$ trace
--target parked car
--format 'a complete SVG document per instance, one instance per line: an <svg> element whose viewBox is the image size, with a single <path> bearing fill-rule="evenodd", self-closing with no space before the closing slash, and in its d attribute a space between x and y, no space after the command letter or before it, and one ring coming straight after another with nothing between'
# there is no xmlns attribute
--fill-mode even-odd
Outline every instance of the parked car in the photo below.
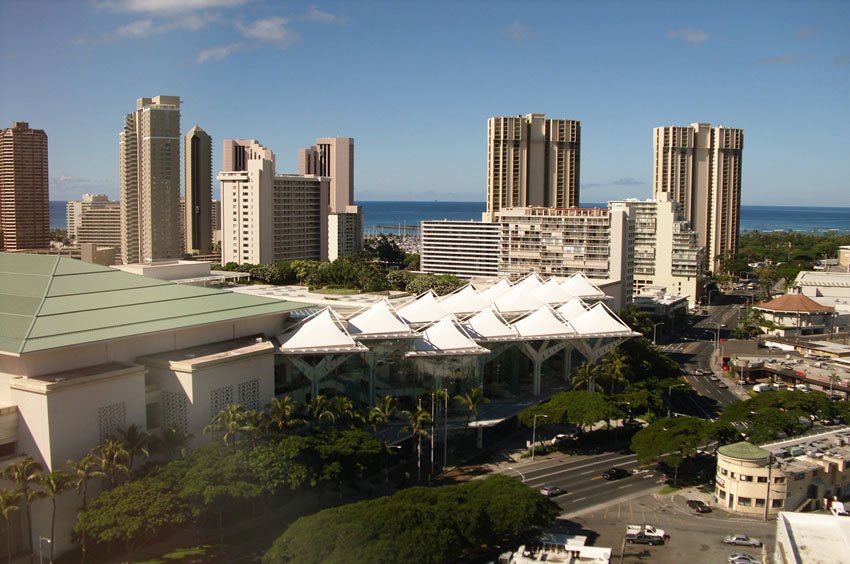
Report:
<svg viewBox="0 0 850 564"><path fill-rule="evenodd" d="M729 564L761 564L761 560L746 554L740 554L736 553L730 555L728 560Z"/></svg>
<svg viewBox="0 0 850 564"><path fill-rule="evenodd" d="M720 389L728 389L728 385L724 382L721 382L716 386Z"/></svg>
<svg viewBox="0 0 850 564"><path fill-rule="evenodd" d="M711 507L703 501L697 500L688 500L687 503L688 507L692 508L698 513L706 513L711 512Z"/></svg>
<svg viewBox="0 0 850 564"><path fill-rule="evenodd" d="M555 445L569 441L577 438L578 434L576 429L576 431L571 431L567 433L563 433L557 434L551 439L551 444Z"/></svg>
<svg viewBox="0 0 850 564"><path fill-rule="evenodd" d="M610 481L619 479L631 475L630 471L620 468L614 467L602 473L602 477L606 480Z"/></svg>
<svg viewBox="0 0 850 564"><path fill-rule="evenodd" d="M746 535L728 535L723 540L724 543L734 545L745 546L760 547L763 543L758 539L752 538Z"/></svg>
<svg viewBox="0 0 850 564"><path fill-rule="evenodd" d="M562 488L555 486L542 486L539 492L547 497L553 497L567 493Z"/></svg>

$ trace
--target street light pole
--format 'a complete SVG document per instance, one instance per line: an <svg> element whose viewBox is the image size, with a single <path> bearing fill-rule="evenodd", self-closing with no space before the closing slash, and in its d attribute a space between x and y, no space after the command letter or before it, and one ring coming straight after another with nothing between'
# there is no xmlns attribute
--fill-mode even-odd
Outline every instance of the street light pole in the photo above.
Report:
<svg viewBox="0 0 850 564"><path fill-rule="evenodd" d="M40 537L39 544L39 558L40 564L43 564L43 543L46 542L50 545L52 554L52 539L44 537ZM52 563L52 555L50 560Z"/></svg>
<svg viewBox="0 0 850 564"><path fill-rule="evenodd" d="M443 388L445 405L444 406L444 450L443 471L445 472L447 465L447 454L448 432L448 392L447 388Z"/></svg>
<svg viewBox="0 0 850 564"><path fill-rule="evenodd" d="M536 422L538 417L548 418L548 416L544 414L535 414L533 417L533 434L531 452L531 461L534 461L535 452L536 436Z"/></svg>
<svg viewBox="0 0 850 564"><path fill-rule="evenodd" d="M509 466L508 469L517 472L520 476L523 483L526 480L524 474L515 468Z"/></svg>
<svg viewBox="0 0 850 564"><path fill-rule="evenodd" d="M664 325L664 322L658 322L653 325L653 345L656 345L656 330L659 325Z"/></svg>

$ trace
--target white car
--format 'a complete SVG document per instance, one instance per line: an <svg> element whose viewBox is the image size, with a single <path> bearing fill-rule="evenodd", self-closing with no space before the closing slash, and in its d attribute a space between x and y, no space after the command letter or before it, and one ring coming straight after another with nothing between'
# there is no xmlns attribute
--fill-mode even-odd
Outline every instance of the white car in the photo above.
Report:
<svg viewBox="0 0 850 564"><path fill-rule="evenodd" d="M746 554L731 554L728 560L729 564L761 564L761 560Z"/></svg>
<svg viewBox="0 0 850 564"><path fill-rule="evenodd" d="M724 538L723 542L727 544L745 546L760 547L763 543L758 539L752 538L745 535L729 535Z"/></svg>

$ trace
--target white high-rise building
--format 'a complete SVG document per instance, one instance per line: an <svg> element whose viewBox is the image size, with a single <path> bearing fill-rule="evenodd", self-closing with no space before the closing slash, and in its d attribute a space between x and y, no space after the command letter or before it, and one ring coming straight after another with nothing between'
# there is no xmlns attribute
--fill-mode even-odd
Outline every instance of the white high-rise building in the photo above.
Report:
<svg viewBox="0 0 850 564"><path fill-rule="evenodd" d="M363 225L364 217L360 206L347 206L346 211L328 214L328 244L327 259L333 261L340 257L353 255L363 250Z"/></svg>
<svg viewBox="0 0 850 564"><path fill-rule="evenodd" d="M123 263L140 263L153 260L181 258L183 248L180 211L180 101L178 96L158 96L153 98L141 98L137 100L137 110L126 115L124 129L119 135L119 146L122 259Z"/></svg>
<svg viewBox="0 0 850 564"><path fill-rule="evenodd" d="M272 151L254 140L224 140L223 169L218 176L221 186L221 212L222 232L221 263L254 264L271 263L274 259L274 195L275 157Z"/></svg>
<svg viewBox="0 0 850 564"><path fill-rule="evenodd" d="M424 272L439 274L449 274L464 278L495 277L499 275L500 229L499 224L476 221L429 220L420 222L420 269Z"/></svg>
<svg viewBox="0 0 850 564"><path fill-rule="evenodd" d="M698 244L706 248L708 265L713 272L717 269L720 257L737 251L740 226L741 173L744 130L719 126L713 128L707 123L695 123L686 127L674 126L654 128L653 196L658 199L661 193L668 193L672 201L682 205L684 215L698 235Z"/></svg>

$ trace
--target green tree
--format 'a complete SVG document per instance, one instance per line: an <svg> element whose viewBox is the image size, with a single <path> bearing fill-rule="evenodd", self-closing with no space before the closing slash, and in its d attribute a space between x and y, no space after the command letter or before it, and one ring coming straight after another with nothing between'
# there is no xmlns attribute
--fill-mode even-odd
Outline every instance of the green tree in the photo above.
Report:
<svg viewBox="0 0 850 564"><path fill-rule="evenodd" d="M422 437L429 437L429 430L431 423L431 417L429 412L422 408L421 404L413 411L404 411L403 413L407 419L407 422L401 431L412 433L416 439L417 447L417 461L418 481L422 481L421 480Z"/></svg>
<svg viewBox="0 0 850 564"><path fill-rule="evenodd" d="M586 387L588 391L595 391L595 384L600 374L600 370L598 366L589 362L584 362L584 363L571 372L570 381L573 389L577 389L582 387Z"/></svg>
<svg viewBox="0 0 850 564"><path fill-rule="evenodd" d="M166 453L167 460L171 461L177 453L185 453L190 439L191 435L186 432L175 424L172 423L162 431L162 436L155 444L158 449Z"/></svg>
<svg viewBox="0 0 850 564"><path fill-rule="evenodd" d="M105 473L109 480L111 487L115 488L121 477L128 477L130 473L129 462L129 454L122 443L113 439L107 439L104 443L93 450L93 453L96 458L98 467Z"/></svg>
<svg viewBox="0 0 850 564"><path fill-rule="evenodd" d="M654 461L664 461L677 470L684 459L695 456L699 444L704 441L711 428L709 422L693 417L679 417L675 418L661 418L640 430L632 437L631 450L637 454L638 460L644 463Z"/></svg>
<svg viewBox="0 0 850 564"><path fill-rule="evenodd" d="M335 421L336 416L327 397L320 394L307 403L306 408L308 414L314 426L318 426L322 424L322 422L326 421L331 423Z"/></svg>
<svg viewBox="0 0 850 564"><path fill-rule="evenodd" d="M300 426L305 423L303 419L299 417L300 407L297 402L288 396L283 396L279 398L273 397L271 401L266 407L270 421L274 427L281 431Z"/></svg>
<svg viewBox="0 0 850 564"><path fill-rule="evenodd" d="M51 500L50 550L50 562L53 563L53 548L55 537L55 525L56 499L59 495L72 486L72 478L71 474L63 470L57 469L49 472L40 474L38 479L43 495Z"/></svg>
<svg viewBox="0 0 850 564"><path fill-rule="evenodd" d="M82 505L81 509L85 509L87 504L87 486L90 479L107 476L100 467L96 455L92 453L88 453L78 461L71 459L67 460L67 464L71 469L71 483L82 497ZM87 537L83 534L80 539L82 555L81 561L85 561L87 550Z"/></svg>
<svg viewBox="0 0 850 564"><path fill-rule="evenodd" d="M470 420L474 417L477 424L480 407L489 401L484 395L483 389L479 387L474 387L468 392L454 396L454 400L460 403L463 408L467 410L467 417L465 423L465 430L469 429Z"/></svg>
<svg viewBox="0 0 850 564"><path fill-rule="evenodd" d="M136 456L143 456L146 458L150 456L150 447L152 440L152 435L135 424L131 424L127 429L118 431L118 438L128 455L128 461L127 466L132 471L134 460Z"/></svg>
<svg viewBox="0 0 850 564"><path fill-rule="evenodd" d="M10 521L11 515L21 508L16 504L21 497L20 491L16 490L5 490L0 490L0 512L3 516L6 524L7 550L7 562L12 563L11 541L12 533Z"/></svg>
<svg viewBox="0 0 850 564"><path fill-rule="evenodd" d="M31 503L42 495L40 491L31 487L34 484L38 483L39 477L43 470L43 466L30 456L24 456L16 463L9 465L3 470L2 475L13 482L22 499L24 500L27 518L28 544L29 555L31 562L33 557L32 530Z"/></svg>
<svg viewBox="0 0 850 564"><path fill-rule="evenodd" d="M245 411L244 407L238 404L230 404L213 417L210 424L204 428L204 433L219 437L226 446L231 446L237 443L245 425Z"/></svg>
<svg viewBox="0 0 850 564"><path fill-rule="evenodd" d="M160 537L167 531L186 522L189 511L187 504L174 493L166 483L150 477L126 482L93 498L86 508L79 511L74 528L75 532L99 543L121 542L128 555L128 561L133 562L133 550L142 540Z"/></svg>
<svg viewBox="0 0 850 564"><path fill-rule="evenodd" d="M628 383L632 373L627 355L619 348L615 348L605 355L602 359L601 371L605 378L610 383L610 393L613 394L616 386L624 387Z"/></svg>
<svg viewBox="0 0 850 564"><path fill-rule="evenodd" d="M376 432L378 425L386 425L395 415L397 411L397 406L398 402L396 397L388 395L381 397L378 403L369 411L369 420Z"/></svg>

